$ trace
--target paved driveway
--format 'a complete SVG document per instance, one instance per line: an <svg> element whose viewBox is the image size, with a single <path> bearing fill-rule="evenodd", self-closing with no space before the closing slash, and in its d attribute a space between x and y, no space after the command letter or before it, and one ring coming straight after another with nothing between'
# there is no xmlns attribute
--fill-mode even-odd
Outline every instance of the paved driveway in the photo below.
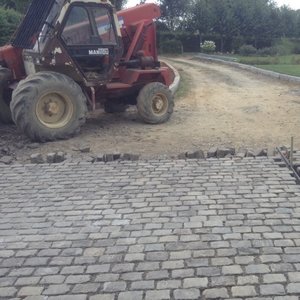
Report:
<svg viewBox="0 0 300 300"><path fill-rule="evenodd" d="M240 161L222 160L200 161L157 161L103 164L82 164L0 167L0 299L96 300L183 299L257 299L296 300L300 294L300 187L296 185L286 169L279 167L270 159Z"/></svg>

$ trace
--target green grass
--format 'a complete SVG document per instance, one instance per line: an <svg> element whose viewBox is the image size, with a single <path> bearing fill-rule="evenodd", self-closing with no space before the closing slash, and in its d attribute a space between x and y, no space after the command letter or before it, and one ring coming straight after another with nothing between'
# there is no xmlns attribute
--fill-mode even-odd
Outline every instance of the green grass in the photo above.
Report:
<svg viewBox="0 0 300 300"><path fill-rule="evenodd" d="M255 66L263 69L272 71L280 73L289 75L296 76L300 77L300 65L296 65L280 64L277 64L273 65L257 65Z"/></svg>
<svg viewBox="0 0 300 300"><path fill-rule="evenodd" d="M185 97L189 93L190 89L191 91L192 83L190 75L183 71L179 71L181 79L179 86L179 87L176 93L176 97L180 99Z"/></svg>
<svg viewBox="0 0 300 300"><path fill-rule="evenodd" d="M177 70L180 74L180 81L178 89L176 93L176 98L181 99L188 95L193 85L192 80L190 75L181 68L177 68ZM168 58L170 61L175 63L178 64L189 66L193 66L193 64L180 61L174 60L169 56Z"/></svg>
<svg viewBox="0 0 300 300"><path fill-rule="evenodd" d="M251 65L272 65L276 64L281 65L300 65L300 55L286 55L282 56L237 56L238 62Z"/></svg>
<svg viewBox="0 0 300 300"><path fill-rule="evenodd" d="M300 77L300 55L283 55L281 56L236 56L237 60L239 63L251 65L264 69L280 73Z"/></svg>

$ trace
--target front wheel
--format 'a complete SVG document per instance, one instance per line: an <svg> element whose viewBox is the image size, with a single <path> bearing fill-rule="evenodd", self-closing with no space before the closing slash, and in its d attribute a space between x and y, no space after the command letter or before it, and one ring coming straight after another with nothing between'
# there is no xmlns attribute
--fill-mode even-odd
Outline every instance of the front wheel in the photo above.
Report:
<svg viewBox="0 0 300 300"><path fill-rule="evenodd" d="M86 98L82 91L81 87L70 78L62 74L51 72L41 72L33 75L20 82L14 91L12 97L11 106L10 104L13 120L19 129L25 133L31 140L44 142L60 139L66 139L76 134L80 131L80 127L85 123L87 109Z"/></svg>
<svg viewBox="0 0 300 300"><path fill-rule="evenodd" d="M158 82L153 82L155 83L150 83L143 87L140 92L137 99L137 106L138 112L143 121L150 124L159 124L168 121L173 112L174 108L174 99L172 94L168 87L163 84Z"/></svg>

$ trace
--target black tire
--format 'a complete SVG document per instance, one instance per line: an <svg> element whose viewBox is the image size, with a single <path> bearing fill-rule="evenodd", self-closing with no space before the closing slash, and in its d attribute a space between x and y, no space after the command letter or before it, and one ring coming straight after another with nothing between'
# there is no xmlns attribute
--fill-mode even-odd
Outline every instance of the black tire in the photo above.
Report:
<svg viewBox="0 0 300 300"><path fill-rule="evenodd" d="M7 86L8 82L11 78L11 73L9 69L5 68L4 68L0 66L0 123L7 124L12 123L11 110L10 112L9 101L11 99L7 99L8 95L8 94L5 88Z"/></svg>
<svg viewBox="0 0 300 300"><path fill-rule="evenodd" d="M107 113L113 114L114 113L122 113L126 111L127 107L127 105L121 102L113 100L109 100L104 103L104 111Z"/></svg>
<svg viewBox="0 0 300 300"><path fill-rule="evenodd" d="M143 121L150 124L159 124L168 121L173 112L174 108L174 99L172 94L168 87L163 84L158 82L153 82L155 83L150 83L143 87L140 92L137 98L137 106L138 112ZM158 102L163 104L160 108L161 104L158 107Z"/></svg>
<svg viewBox="0 0 300 300"><path fill-rule="evenodd" d="M43 142L69 138L80 132L81 126L85 123L87 110L86 98L81 88L77 83L67 76L53 72L41 72L30 76L19 83L12 96L12 100L10 105L13 120L19 129L27 135L31 140Z"/></svg>

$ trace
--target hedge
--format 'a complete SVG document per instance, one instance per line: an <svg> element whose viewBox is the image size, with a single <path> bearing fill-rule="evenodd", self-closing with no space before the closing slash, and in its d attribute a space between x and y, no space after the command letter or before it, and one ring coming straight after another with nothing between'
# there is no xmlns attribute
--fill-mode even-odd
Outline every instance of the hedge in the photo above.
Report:
<svg viewBox="0 0 300 300"><path fill-rule="evenodd" d="M13 34L18 26L20 22L22 17L19 13L15 11L10 9L6 9L2 7L0 7L0 45L3 45L9 42L10 39Z"/></svg>

